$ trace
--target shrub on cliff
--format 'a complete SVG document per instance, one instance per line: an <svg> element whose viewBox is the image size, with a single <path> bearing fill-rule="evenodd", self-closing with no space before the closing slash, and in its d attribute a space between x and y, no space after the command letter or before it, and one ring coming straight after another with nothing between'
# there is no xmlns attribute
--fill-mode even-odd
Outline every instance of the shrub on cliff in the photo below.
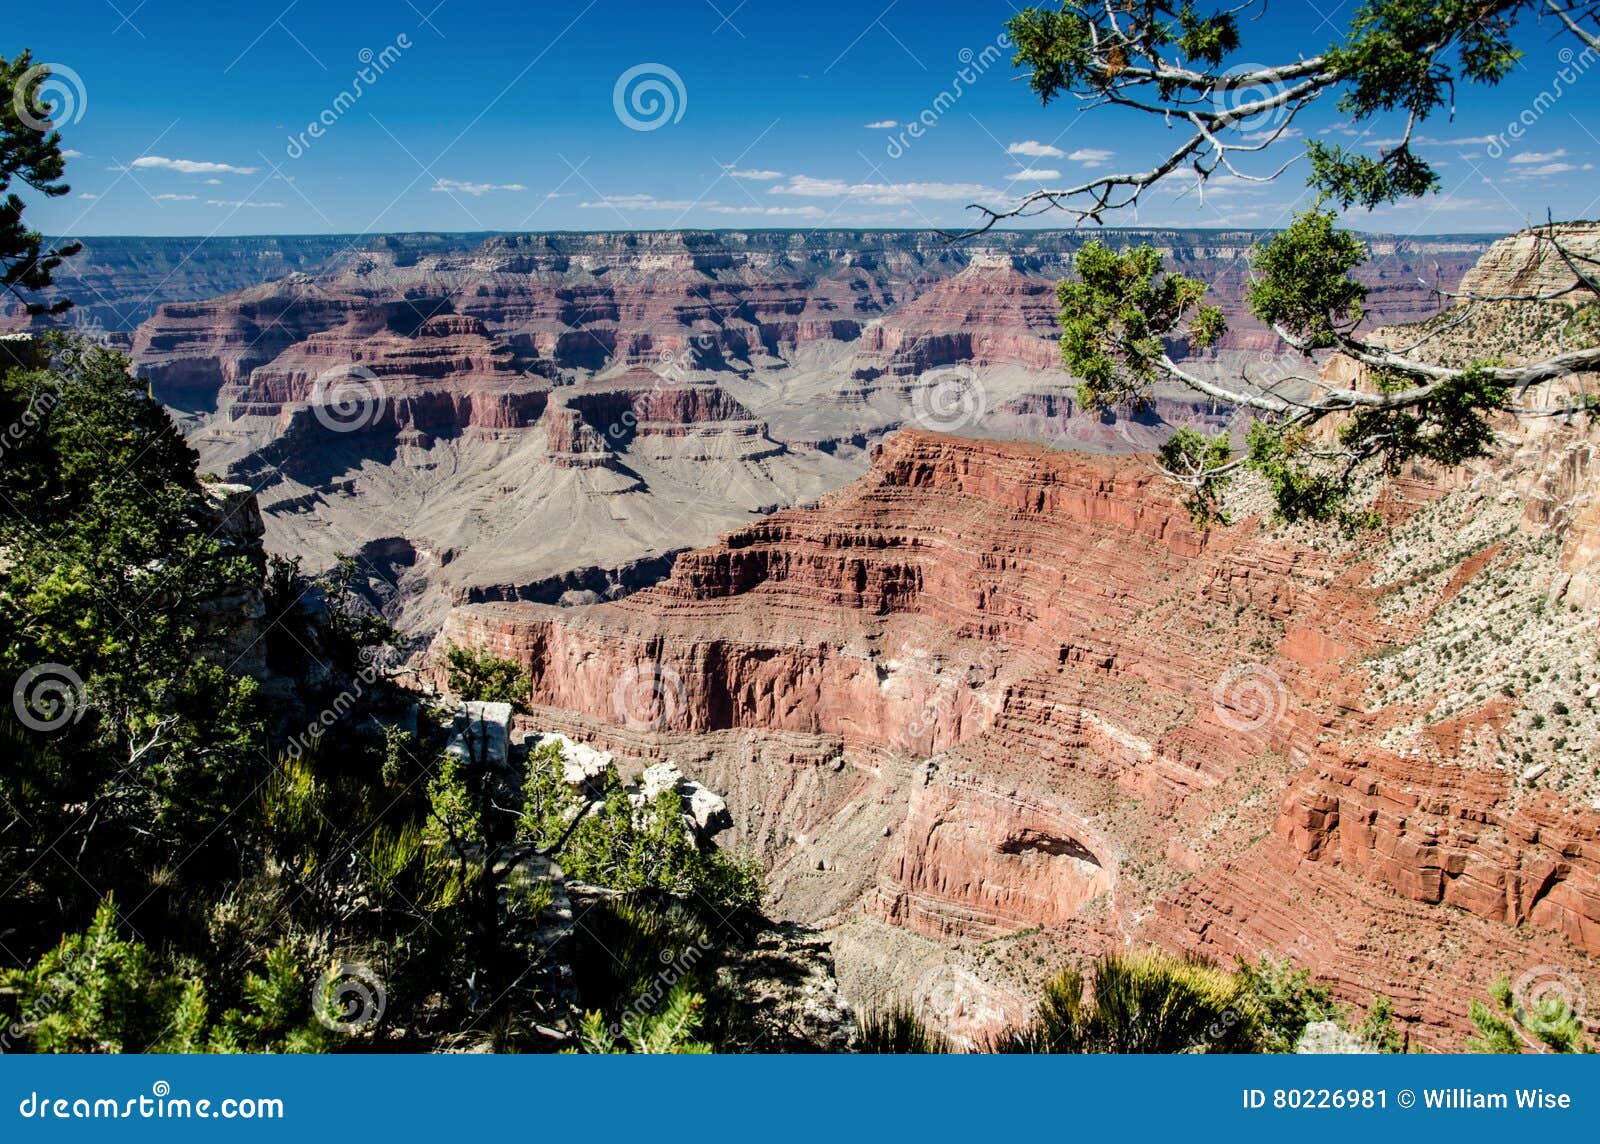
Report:
<svg viewBox="0 0 1600 1144"><path fill-rule="evenodd" d="M557 860L568 875L607 888L628 891L650 890L682 895L700 895L726 909L757 909L764 893L759 862L728 855L714 845L699 843L684 826L681 802L676 791L663 791L654 799L638 806L612 765L593 780L590 791L580 791L564 781L561 749L554 742L541 745L530 754L519 832Z"/></svg>
<svg viewBox="0 0 1600 1144"><path fill-rule="evenodd" d="M993 1044L994 1051L1009 1053L1169 1053L1261 1051L1269 1018L1245 978L1202 961L1154 950L1140 954L1109 953L1098 960L1087 975L1076 969L1067 969L1049 982L1032 1023L1003 1033Z"/></svg>
<svg viewBox="0 0 1600 1144"><path fill-rule="evenodd" d="M26 745L0 767L0 797L31 812L7 831L0 855L0 876L88 913L84 879L100 889L126 887L134 871L189 857L224 844L216 826L236 808L265 771L264 741L254 707L256 683L207 658L208 608L253 580L249 561L224 549L194 469L194 454L120 354L52 334L34 343L29 355L0 370L0 418L27 428L8 442L0 485L0 675L15 697L0 717L7 738ZM74 866L38 859L61 838L69 839Z"/></svg>
<svg viewBox="0 0 1600 1144"><path fill-rule="evenodd" d="M711 1052L710 1044L695 1039L703 1020L704 999L681 984L673 988L658 1011L630 1011L616 1024L608 1024L602 1014L593 1010L585 1014L580 1022L579 1037L583 1052L593 1054L639 1053L652 1054L705 1054Z"/></svg>
<svg viewBox="0 0 1600 1144"><path fill-rule="evenodd" d="M870 1054L919 1055L948 1054L957 1051L953 1042L928 1026L910 1005L894 1005L882 1011L864 1015L859 1024L856 1045L857 1051Z"/></svg>
<svg viewBox="0 0 1600 1144"><path fill-rule="evenodd" d="M1258 1051L1273 1053L1293 1053L1308 1025L1314 1022L1336 1020L1339 1015L1328 989L1313 984L1308 970L1298 967L1287 961L1276 962L1264 954L1256 963L1240 962L1236 970L1240 984L1259 1015Z"/></svg>
<svg viewBox="0 0 1600 1144"><path fill-rule="evenodd" d="M528 673L516 662L496 656L486 650L451 645L446 654L449 689L466 701L507 702L518 708L525 707L532 684Z"/></svg>
<svg viewBox="0 0 1600 1144"><path fill-rule="evenodd" d="M1500 977L1490 988L1492 1006L1475 999L1471 1003L1469 1014L1477 1034L1467 1041L1467 1051L1494 1054L1520 1054L1529 1048L1556 1053L1593 1053L1595 1048L1588 1040L1582 1020L1559 990L1545 996L1525 999L1517 996L1509 977Z"/></svg>
<svg viewBox="0 0 1600 1144"><path fill-rule="evenodd" d="M0 973L0 985L15 991L16 1014L6 1032L7 1047L46 1053L91 1052L322 1052L341 1040L315 1018L315 982L289 945L280 945L267 954L258 970L245 974L240 1004L217 1015L208 1004L205 986L199 979L174 973L141 942L120 937L116 905L109 896L99 905L86 931L66 936L31 967Z"/></svg>

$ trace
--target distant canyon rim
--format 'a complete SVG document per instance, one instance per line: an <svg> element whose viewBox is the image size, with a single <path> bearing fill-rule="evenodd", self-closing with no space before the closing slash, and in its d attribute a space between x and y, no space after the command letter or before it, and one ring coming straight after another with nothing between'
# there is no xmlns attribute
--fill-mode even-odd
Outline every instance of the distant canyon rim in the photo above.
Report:
<svg viewBox="0 0 1600 1144"><path fill-rule="evenodd" d="M1199 368L1262 378L1306 370L1242 306L1248 252L1261 231L999 232L959 245L934 232L833 231L661 232L481 236L427 235L89 240L60 285L78 301L72 322L125 348L184 426L206 469L251 486L259 497L270 547L324 568L338 552L359 556L386 611L419 637L438 631L452 605L493 600L580 602L613 597L663 578L675 555L778 508L809 502L865 473L872 443L905 426L1106 453L1150 450L1177 424L1225 425L1231 415L1184 392L1161 393L1152 409L1085 417L1058 362L1054 286L1086 240L1156 244L1173 268L1203 277L1230 317L1231 333ZM1373 239L1373 313L1383 321L1412 321L1432 313L1489 243L1479 236Z"/></svg>

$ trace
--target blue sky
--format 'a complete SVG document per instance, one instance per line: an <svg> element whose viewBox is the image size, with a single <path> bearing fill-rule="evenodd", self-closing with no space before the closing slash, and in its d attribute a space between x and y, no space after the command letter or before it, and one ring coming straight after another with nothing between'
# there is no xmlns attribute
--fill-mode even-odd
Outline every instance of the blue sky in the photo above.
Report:
<svg viewBox="0 0 1600 1144"><path fill-rule="evenodd" d="M960 226L967 201L1003 204L1029 188L1075 183L1099 171L1148 167L1177 133L1120 109L1081 114L1070 99L1042 108L1010 63L995 43L1012 6L985 2L702 0L492 4L464 0L190 5L157 0L58 0L8 11L0 54L31 47L36 61L60 65L70 112L62 128L73 195L30 207L30 221L47 232L81 235L859 226ZM1426 124L1426 154L1439 162L1445 192L1422 203L1351 218L1352 226L1408 233L1511 230L1542 219L1600 215L1600 60L1576 56L1577 42L1544 25L1525 32L1526 62L1501 88L1463 90L1456 118ZM1184 179L1113 222L1197 226L1268 226L1283 222L1302 193L1303 163L1270 188L1222 179L1201 198ZM1282 0L1251 26L1239 61L1278 61L1323 47L1354 0ZM1512 139L1486 144L1530 110L1564 64L1583 73ZM1350 141L1330 98L1295 122L1303 134ZM936 124L915 139L878 124L915 121L929 110ZM977 76L954 101L938 106L964 64ZM341 105L365 59L372 80ZM1378 123L1364 142L1395 132L1399 123ZM1045 215L1032 225L1066 225L1065 216Z"/></svg>

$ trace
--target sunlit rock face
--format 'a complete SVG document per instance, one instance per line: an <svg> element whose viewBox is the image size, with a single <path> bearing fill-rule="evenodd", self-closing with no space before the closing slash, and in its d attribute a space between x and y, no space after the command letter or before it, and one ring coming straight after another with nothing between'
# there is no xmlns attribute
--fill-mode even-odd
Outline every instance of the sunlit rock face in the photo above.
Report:
<svg viewBox="0 0 1600 1144"><path fill-rule="evenodd" d="M967 440L907 430L885 440L865 477L811 509L782 511L679 558L665 582L616 602L581 608L486 603L453 611L439 640L487 647L530 668L539 718L635 759L685 759L728 799L734 839L766 856L777 912L837 928L840 979L876 995L915 990L930 962L907 942L992 954L964 969L1009 999L1042 942L1056 960L1133 942L1253 958L1264 951L1308 965L1354 1004L1380 991L1429 1024L1416 1031L1425 1042L1458 1045L1468 1004L1494 977L1535 962L1566 966L1589 982L1600 945L1600 814L1578 787L1533 786L1479 745L1517 704L1498 696L1412 738L1411 724L1437 697L1385 706L1372 663L1408 652L1429 622L1458 622L1487 559L1463 559L1424 607L1398 610L1384 561L1477 504L1473 481L1415 474L1393 483L1378 505L1396 527L1392 549L1364 538L1335 544L1247 519L1227 529L1197 532L1167 486L1141 460L1077 456L1027 443ZM1010 1017L1015 1006L981 998L975 1010Z"/></svg>

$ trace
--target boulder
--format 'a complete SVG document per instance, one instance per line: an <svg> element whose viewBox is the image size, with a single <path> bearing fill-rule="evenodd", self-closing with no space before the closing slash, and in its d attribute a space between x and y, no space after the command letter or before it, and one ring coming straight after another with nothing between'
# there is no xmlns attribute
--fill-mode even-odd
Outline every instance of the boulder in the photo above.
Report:
<svg viewBox="0 0 1600 1144"><path fill-rule="evenodd" d="M669 790L679 790L684 778L679 768L671 760L649 766L642 772L639 782L639 792L645 801L652 801L661 794Z"/></svg>
<svg viewBox="0 0 1600 1144"><path fill-rule="evenodd" d="M708 836L732 825L726 799L695 781L685 781L680 787L680 792L684 795L687 813L703 836Z"/></svg>
<svg viewBox="0 0 1600 1144"><path fill-rule="evenodd" d="M466 701L457 710L451 735L445 752L467 762L477 762L502 768L508 765L512 712L511 704L503 702Z"/></svg>
<svg viewBox="0 0 1600 1144"><path fill-rule="evenodd" d="M669 790L679 795L686 829L697 838L708 838L731 824L726 800L699 783L685 778L676 764L669 760L649 766L642 772L634 799L638 805L647 805Z"/></svg>
<svg viewBox="0 0 1600 1144"><path fill-rule="evenodd" d="M1342 1054L1346 1055L1365 1054L1373 1052L1359 1036L1340 1027L1335 1021L1327 1020L1308 1023L1294 1050L1298 1054Z"/></svg>
<svg viewBox="0 0 1600 1144"><path fill-rule="evenodd" d="M598 787L600 780L614 765L614 759L611 753L575 741L560 733L542 733L536 738L538 747L553 742L560 750L564 780L570 787Z"/></svg>

